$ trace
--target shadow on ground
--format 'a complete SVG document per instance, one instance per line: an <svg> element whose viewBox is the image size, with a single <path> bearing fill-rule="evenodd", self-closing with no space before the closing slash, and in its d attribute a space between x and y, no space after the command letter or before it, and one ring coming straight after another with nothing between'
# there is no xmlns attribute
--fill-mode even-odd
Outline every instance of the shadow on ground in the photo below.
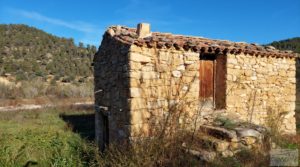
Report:
<svg viewBox="0 0 300 167"><path fill-rule="evenodd" d="M71 127L73 132L77 133L83 138L92 141L95 139L95 114L93 113L89 113L91 114L76 114L72 115L66 114L61 114L60 117L69 124L67 125Z"/></svg>

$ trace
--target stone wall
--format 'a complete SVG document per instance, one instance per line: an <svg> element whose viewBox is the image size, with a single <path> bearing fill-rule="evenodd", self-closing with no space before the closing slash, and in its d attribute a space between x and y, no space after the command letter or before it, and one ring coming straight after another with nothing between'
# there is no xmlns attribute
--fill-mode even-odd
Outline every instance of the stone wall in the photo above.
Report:
<svg viewBox="0 0 300 167"><path fill-rule="evenodd" d="M96 111L95 115L96 127L96 139L99 145L103 150L106 141L108 142L105 138L108 134L109 142L115 142L117 140L119 141L128 138L130 129L127 125L129 124L129 108L128 104L129 88L128 58L127 56L130 46L122 43L112 38L108 35L104 35L101 45L99 49L94 58L94 74L95 96L95 101Z"/></svg>
<svg viewBox="0 0 300 167"><path fill-rule="evenodd" d="M195 121L201 121L199 115L203 115L201 106L199 103L199 53L171 48L164 47L160 49L154 48L142 47L122 43L106 33L99 49L94 58L95 101L96 109L96 139L100 146L104 146L106 142L124 141L141 137L146 137L156 135L159 131L171 132L176 129L185 128L195 128ZM255 56L246 55L242 54L238 55L228 54L226 65L226 111L227 115L237 115L241 120L250 122L255 124L268 125L271 120L280 120L281 130L287 133L295 133L295 105L296 95L295 60L292 58L282 58ZM216 115L216 112L211 113Z"/></svg>
<svg viewBox="0 0 300 167"><path fill-rule="evenodd" d="M295 118L296 84L296 77L295 58L281 58L245 55L243 54L237 55L227 54L227 86L226 101L227 113L232 114L236 114L243 120L258 124L270 126L270 123L278 122L282 131L286 133L296 133Z"/></svg>
<svg viewBox="0 0 300 167"><path fill-rule="evenodd" d="M165 130L169 132L175 129L171 128L179 128L183 126L191 127L193 120L197 115L198 107L199 85L199 53L187 52L183 50L167 49L160 49L141 47L132 45L130 49L129 58L129 85L130 97L129 102L131 111L130 120L131 133L130 135L132 138L144 136L150 136L155 134L161 130Z"/></svg>
<svg viewBox="0 0 300 167"><path fill-rule="evenodd" d="M96 107L96 139L101 148L104 148L105 142L116 142L125 141L139 137L147 137L156 134L162 130L169 132L176 128L180 128L184 126L192 127L198 110L199 80L199 54L182 50L170 49L158 49L126 45L112 38L108 35L104 35L102 43L94 58L95 103ZM107 132L109 139L104 139Z"/></svg>

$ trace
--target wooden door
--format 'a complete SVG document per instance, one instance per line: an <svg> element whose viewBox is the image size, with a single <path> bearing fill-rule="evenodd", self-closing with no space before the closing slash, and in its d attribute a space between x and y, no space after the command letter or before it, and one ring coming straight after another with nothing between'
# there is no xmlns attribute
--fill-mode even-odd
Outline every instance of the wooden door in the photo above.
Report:
<svg viewBox="0 0 300 167"><path fill-rule="evenodd" d="M226 105L226 58L224 55L220 55L216 57L215 70L216 71L215 74L215 108L218 109L224 109Z"/></svg>
<svg viewBox="0 0 300 167"><path fill-rule="evenodd" d="M205 58L201 59L200 60L200 67L199 71L200 73L199 78L200 76L200 99L204 101L213 101L214 95L214 60Z"/></svg>
<svg viewBox="0 0 300 167"><path fill-rule="evenodd" d="M200 84L200 93L199 91L200 100L204 103L201 103L207 107L218 109L222 109L225 108L226 104L226 57L223 55L201 55L200 58L200 66L199 70L200 76L199 74Z"/></svg>
<svg viewBox="0 0 300 167"><path fill-rule="evenodd" d="M103 127L104 125L103 130L103 140L106 148L107 146L108 148L109 142L109 122L108 117L107 115L103 115Z"/></svg>

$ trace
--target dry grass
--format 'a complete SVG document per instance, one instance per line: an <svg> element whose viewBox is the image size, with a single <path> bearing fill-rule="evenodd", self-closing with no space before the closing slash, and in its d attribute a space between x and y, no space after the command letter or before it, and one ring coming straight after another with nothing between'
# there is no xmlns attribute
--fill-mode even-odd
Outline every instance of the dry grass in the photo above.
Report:
<svg viewBox="0 0 300 167"><path fill-rule="evenodd" d="M204 163L196 157L189 154L182 148L182 141L197 147L197 141L190 139L192 135L183 131L178 131L170 137L155 137L142 140L129 144L116 145L112 144L109 147L104 153L100 153L92 141L88 141L80 138L81 134L88 134L94 132L93 126L89 128L85 126L89 120L85 120L86 116L94 111L90 111L64 108L66 109L57 109L45 111L41 110L22 112L3 113L0 117L0 148L0 162L1 166L21 166L30 161L35 161L38 165L55 166L99 166L104 167L111 166L115 167L122 166L138 167L142 166L149 167L204 166L217 166L221 167L236 166L256 167L259 166L269 166L269 157L261 152L250 151L244 150L235 156L228 158L217 158L214 162L208 163ZM281 136L281 138L277 138L278 144L283 148L295 148L300 146L300 135L295 136ZM63 122L60 114L73 119L73 122Z"/></svg>
<svg viewBox="0 0 300 167"><path fill-rule="evenodd" d="M46 82L45 82L40 79L34 79L36 80L28 81L23 81L17 84L5 84L1 82L0 83L0 99L31 99L41 97L49 96L53 96L58 98L83 97L93 97L93 83L91 82L82 83L78 84L57 84L51 85Z"/></svg>
<svg viewBox="0 0 300 167"><path fill-rule="evenodd" d="M59 98L52 96L46 96L42 97L38 97L33 99L1 99L0 101L0 105L1 107L10 106L30 105L34 104L35 105L47 105L64 106L64 105L68 106L78 102L83 103L88 103L93 102L94 99L91 97L80 98L76 97L72 98Z"/></svg>
<svg viewBox="0 0 300 167"><path fill-rule="evenodd" d="M144 140L132 143L130 146L120 148L118 145L110 145L109 149L108 149L97 157L97 164L100 166L132 166L136 167L143 166L151 167L158 166L198 166L203 163L200 160L184 151L181 146L182 142L181 138L179 136L176 138L165 138L164 140L160 140L159 138Z"/></svg>

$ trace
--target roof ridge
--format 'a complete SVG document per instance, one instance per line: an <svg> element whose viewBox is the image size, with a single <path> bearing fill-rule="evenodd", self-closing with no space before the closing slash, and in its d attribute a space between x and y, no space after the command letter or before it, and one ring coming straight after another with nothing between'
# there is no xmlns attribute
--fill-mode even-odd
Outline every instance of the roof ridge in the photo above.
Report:
<svg viewBox="0 0 300 167"><path fill-rule="evenodd" d="M290 51L283 51L279 50L272 46L265 46L254 43L248 43L243 41L237 42L227 40L217 39L213 39L202 37L188 35L174 34L166 32L153 32L148 36L140 39L137 33L137 28L133 28L125 26L119 25L114 25L107 28L106 33L112 37L122 42L130 45L134 44L140 47L148 47L150 48L155 47L160 49L164 48L168 49L172 47L178 50L182 49L186 50L190 50L194 52L209 53L219 54L220 53L227 54L225 53L237 54L241 53L253 55L269 56L280 57L297 57L297 55Z"/></svg>

